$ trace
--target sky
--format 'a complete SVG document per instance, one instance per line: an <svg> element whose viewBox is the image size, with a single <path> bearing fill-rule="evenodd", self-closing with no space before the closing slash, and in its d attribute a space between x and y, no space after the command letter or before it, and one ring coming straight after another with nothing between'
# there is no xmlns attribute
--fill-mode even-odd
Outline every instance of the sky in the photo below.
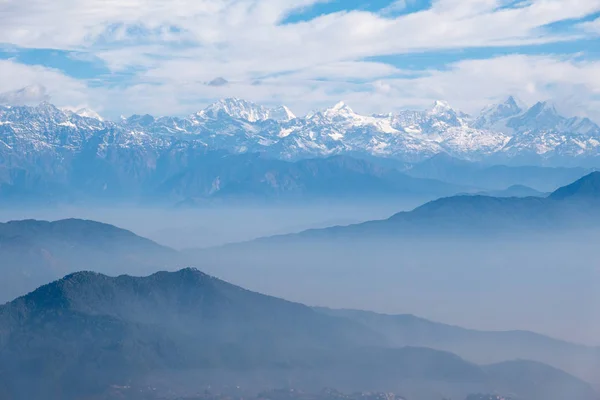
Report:
<svg viewBox="0 0 600 400"><path fill-rule="evenodd" d="M314 109L330 107L342 99L360 114L427 108L434 100L445 100L456 108L471 114L512 94L527 104L550 99L564 115L590 116L600 123L600 0L169 0L0 0L0 104L34 104L44 101L72 109L88 107L109 118L132 114L183 115L197 111L219 98L237 97L267 105L285 104L300 116Z"/></svg>

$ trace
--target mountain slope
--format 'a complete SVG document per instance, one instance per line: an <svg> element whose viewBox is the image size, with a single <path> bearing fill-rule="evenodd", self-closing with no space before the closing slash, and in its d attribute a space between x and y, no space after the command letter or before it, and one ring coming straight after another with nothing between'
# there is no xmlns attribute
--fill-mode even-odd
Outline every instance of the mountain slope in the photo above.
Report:
<svg viewBox="0 0 600 400"><path fill-rule="evenodd" d="M549 193L543 193L532 188L526 186L520 185L512 185L504 190L500 190L478 193L485 196L498 197L546 197Z"/></svg>
<svg viewBox="0 0 600 400"><path fill-rule="evenodd" d="M567 186L562 187L550 195L551 199L559 201L564 200L587 200L594 201L600 199L600 172L595 172Z"/></svg>
<svg viewBox="0 0 600 400"><path fill-rule="evenodd" d="M43 287L0 308L0 357L3 365L12 365L0 375L6 385L6 377L22 375L21 379L43 379L48 368L53 370L52 381L40 381L40 388L56 386L69 397L70 383L76 376L84 386L93 381L100 385L108 385L112 379L121 382L148 372L174 369L221 369L237 371L298 367L302 364L325 367L336 359L329 359L343 349L382 341L379 336L351 322L322 315L304 306L250 292L205 275L198 271L189 269L173 273L160 273L144 278L119 277L112 278L92 273L78 273ZM19 399L29 389L9 382L9 386ZM56 358L50 354L69 354L69 359ZM339 354L352 358L351 352ZM37 367L28 366L34 361ZM469 367L477 374L477 368ZM84 389L96 389L95 385Z"/></svg>
<svg viewBox="0 0 600 400"><path fill-rule="evenodd" d="M582 177L592 172L592 170L583 168L558 168L535 166L513 166L499 165L489 166L457 159L445 154L440 154L414 165L403 171L410 176L440 180L446 182L491 190L503 190L511 186L518 185L527 186L543 192L553 191L562 186L569 184Z"/></svg>
<svg viewBox="0 0 600 400"><path fill-rule="evenodd" d="M51 222L34 220L14 221L0 224L0 272L4 278L0 280L0 303L4 302L28 292L43 284L80 269L100 270L106 273L139 273L166 267L176 267L180 261L176 252L125 230L113 226L92 221L71 219Z"/></svg>
<svg viewBox="0 0 600 400"><path fill-rule="evenodd" d="M536 397L547 398L583 398L596 395L591 393L589 387L582 385L580 381L562 371L543 364L527 361L519 360L496 364L484 367L485 371L495 376L500 385L505 387L509 387L516 392L523 398L532 398Z"/></svg>
<svg viewBox="0 0 600 400"><path fill-rule="evenodd" d="M259 242L280 241L289 241L319 238L329 238L360 237L364 239L385 236L424 234L436 235L441 234L493 234L502 233L511 234L543 230L548 233L564 229L597 228L600 224L600 210L598 206L600 199L597 189L600 185L600 173L595 172L584 177L573 184L557 190L547 198L533 197L518 198L514 197L502 198L483 196L455 196L432 201L411 211L398 213L386 220L365 222L361 224L306 231L299 234L263 239ZM572 201L583 199L587 201Z"/></svg>
<svg viewBox="0 0 600 400"><path fill-rule="evenodd" d="M151 196L157 196L161 193L171 193L174 199L186 197L184 201L195 200L204 201L208 198L224 200L241 198L270 200L283 199L288 201L329 198L345 199L349 195L351 200L387 197L437 197L457 193L466 187L444 183L438 180L414 178L406 175L394 169L379 167L369 162L344 156L303 160L292 163L284 161L267 159L253 154L220 157L202 165L203 168L190 168L168 179L155 189Z"/></svg>
<svg viewBox="0 0 600 400"><path fill-rule="evenodd" d="M328 386L361 391L375 386L397 390L402 387L425 398L438 393L451 392L463 397L477 388L527 395L533 400L561 399L538 388L551 383L538 373L540 368L524 370L517 379L507 375L512 371L501 366L481 368L452 354L423 348L385 349L385 340L379 335L355 322L319 313L305 306L247 291L191 269L174 273L161 272L145 278L120 277L112 278L94 273L76 273L45 286L0 308L0 384L11 399L43 398L48 399L77 399L104 393L113 385L136 385L152 378L166 386L172 397L185 386L195 393L208 385L220 386L247 381L249 390L263 390L268 387L292 384L299 389ZM552 374L553 384L565 383L565 393L581 400L596 400L597 396L588 385L566 374Z"/></svg>
<svg viewBox="0 0 600 400"><path fill-rule="evenodd" d="M472 330L430 321L410 315L387 315L364 311L350 310L335 310L318 308L317 311L330 315L349 319L384 335L391 345L398 346L422 346L452 352L468 360L482 364L502 362L517 359L526 359L545 363L569 372L600 387L600 349L575 344L524 331L513 331L497 332Z"/></svg>

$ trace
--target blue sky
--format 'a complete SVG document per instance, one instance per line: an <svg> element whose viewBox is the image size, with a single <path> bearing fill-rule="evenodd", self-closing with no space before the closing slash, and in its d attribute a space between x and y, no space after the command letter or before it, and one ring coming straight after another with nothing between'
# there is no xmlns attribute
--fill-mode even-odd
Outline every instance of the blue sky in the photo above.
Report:
<svg viewBox="0 0 600 400"><path fill-rule="evenodd" d="M381 14L390 17L406 14L423 10L430 8L432 4L432 0L410 0L401 2L386 0L360 1L351 0L334 0L330 1L320 2L293 10L280 22L284 24L308 21L329 14L353 11L363 11Z"/></svg>
<svg viewBox="0 0 600 400"><path fill-rule="evenodd" d="M0 4L0 74L0 98L31 105L46 98L64 108L90 107L111 118L130 113L183 114L194 112L218 98L235 96L270 105L283 103L299 114L344 100L360 113L385 112L405 108L424 108L438 98L472 114L485 105L512 94L528 103L551 99L563 113L587 115L599 120L600 100L600 0L330 0L175 0L168 2L153 0L92 0L76 3L69 0L8 0ZM30 85L41 90L19 90ZM208 84L218 78L219 85Z"/></svg>

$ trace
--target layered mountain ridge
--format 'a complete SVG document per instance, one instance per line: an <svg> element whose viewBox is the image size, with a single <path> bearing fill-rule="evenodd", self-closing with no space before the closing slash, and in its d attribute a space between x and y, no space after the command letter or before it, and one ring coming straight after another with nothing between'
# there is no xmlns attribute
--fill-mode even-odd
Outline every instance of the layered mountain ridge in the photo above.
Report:
<svg viewBox="0 0 600 400"><path fill-rule="evenodd" d="M83 267L90 270L101 270L107 273L116 273L120 271L126 271L134 274L184 264L179 262L177 252L128 231L110 225L87 220L68 219L53 222L34 220L11 221L6 223L0 223L0 257L3 261L0 266L0 304L59 277L78 270Z"/></svg>
<svg viewBox="0 0 600 400"><path fill-rule="evenodd" d="M262 238L248 243L257 245L308 240L342 239L379 240L386 237L405 237L456 235L485 235L489 237L496 235L512 235L540 233L548 234L597 228L600 224L600 213L597 208L600 201L600 172L595 171L566 186L559 188L546 197L535 196L527 197L493 197L486 195L459 195L442 198L426 203L410 211L399 212L387 219L370 221L352 225L308 230L299 233ZM249 245L243 243L236 246Z"/></svg>
<svg viewBox="0 0 600 400"><path fill-rule="evenodd" d="M588 383L547 365L529 361L511 361L483 367L466 361L451 353L426 348L390 346L382 333L351 318L325 314L303 305L249 291L212 277L192 268L175 272L161 272L145 277L118 276L112 277L90 272L73 273L0 307L0 386L10 399L44 398L48 399L115 398L134 398L129 395L110 394L115 388L148 387L158 390L155 398L186 398L204 388L237 385L250 392L290 384L301 389L330 386L363 391L379 385L392 391L409 390L417 398L429 399L442 393L453 394L460 398L481 388L489 392L516 393L517 397L538 400L570 398L597 400L599 396Z"/></svg>
<svg viewBox="0 0 600 400"><path fill-rule="evenodd" d="M84 195L105 199L148 200L162 199L174 203L191 199L220 196L239 191L239 182L254 182L248 195L272 196L322 184L306 180L307 175L322 179L333 164L352 164L337 156L365 159L380 165L387 164L392 169L441 155L491 164L496 163L538 165L557 164L592 166L600 159L600 128L589 119L561 117L550 103L539 103L528 109L523 109L515 99L509 98L505 103L486 108L478 118L470 117L440 100L426 111L412 111L366 116L358 114L342 101L329 109L317 111L300 118L284 106L269 108L239 99L224 99L186 118L136 115L116 121L106 121L91 110L63 111L46 102L35 107L19 106L0 106L0 193L3 200L52 199L59 201L75 201ZM289 165L311 158L326 159L299 173L306 165ZM457 193L465 188L446 191L429 190L433 197ZM363 187L355 187L355 192L376 195ZM380 179L380 173L375 173L368 185ZM402 193L411 192L410 186L402 189ZM345 174L335 178L344 182Z"/></svg>

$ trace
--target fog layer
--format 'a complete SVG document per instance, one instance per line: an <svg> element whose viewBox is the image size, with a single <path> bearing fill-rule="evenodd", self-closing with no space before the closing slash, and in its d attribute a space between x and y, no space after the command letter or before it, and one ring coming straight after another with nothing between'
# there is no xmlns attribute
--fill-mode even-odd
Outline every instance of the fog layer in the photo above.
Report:
<svg viewBox="0 0 600 400"><path fill-rule="evenodd" d="M387 218L397 212L412 209L426 202L426 198L415 198L410 200L371 202L333 201L327 202L315 202L305 205L298 204L285 206L280 204L264 205L249 205L209 206L202 208L188 208L184 209L170 208L120 207L86 207L64 206L49 208L27 208L19 209L11 208L0 210L0 222L28 219L55 220L70 218L88 219L111 224L129 230L162 244L176 249L210 247L229 243L245 241L266 236L298 232L308 229L353 224L370 220Z"/></svg>
<svg viewBox="0 0 600 400"><path fill-rule="evenodd" d="M362 309L394 314L408 313L447 323L487 330L530 330L577 342L599 345L600 329L600 268L597 245L600 233L587 231L562 235L535 234L530 237L483 239L464 238L430 239L384 239L373 241L291 243L279 245L252 245L228 247L197 253L198 266L209 273L254 290L310 304L329 307Z"/></svg>

